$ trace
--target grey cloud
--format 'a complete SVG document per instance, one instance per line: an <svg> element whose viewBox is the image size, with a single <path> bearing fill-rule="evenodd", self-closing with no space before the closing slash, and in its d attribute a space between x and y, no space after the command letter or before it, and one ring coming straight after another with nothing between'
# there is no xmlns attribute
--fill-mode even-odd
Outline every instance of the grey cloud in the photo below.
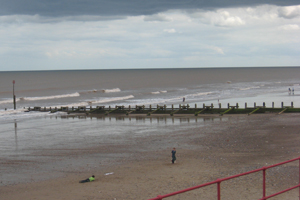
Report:
<svg viewBox="0 0 300 200"><path fill-rule="evenodd" d="M173 20L164 15L160 14L154 14L156 15L151 15L145 16L144 21L162 21L160 22L167 21L171 21Z"/></svg>
<svg viewBox="0 0 300 200"><path fill-rule="evenodd" d="M0 15L29 15L54 16L56 17L61 16L95 15L102 16L125 16L132 15L130 16L143 15L151 15L171 9L214 9L226 7L231 7L252 6L264 4L269 4L282 6L297 5L299 4L299 0L241 0L238 1L234 0L226 0L228 1L220 0L213 1L203 0L1 0L0 5Z"/></svg>
<svg viewBox="0 0 300 200"><path fill-rule="evenodd" d="M285 7L278 9L278 15L281 17L285 18L290 19L300 16L300 6L296 6L294 7Z"/></svg>

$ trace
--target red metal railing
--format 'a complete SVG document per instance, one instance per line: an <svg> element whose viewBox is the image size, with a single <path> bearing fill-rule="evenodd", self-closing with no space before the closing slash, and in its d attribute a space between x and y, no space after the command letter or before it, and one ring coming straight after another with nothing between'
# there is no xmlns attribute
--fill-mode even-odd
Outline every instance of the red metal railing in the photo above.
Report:
<svg viewBox="0 0 300 200"><path fill-rule="evenodd" d="M283 162L269 166L263 167L258 169L232 176L220 179L218 179L214 181L203 184L189 188L175 192L164 195L158 195L157 197L147 200L162 200L162 199L186 192L197 189L214 184L217 184L218 200L221 200L221 182L235 178L243 176L261 171L263 172L263 186L262 190L263 190L262 198L258 200L266 200L270 198L286 192L294 189L299 188L299 200L300 200L300 157L294 159ZM292 162L298 160L299 162L299 181L298 185L292 187L268 196L266 196L266 170L270 168L271 168L285 164Z"/></svg>

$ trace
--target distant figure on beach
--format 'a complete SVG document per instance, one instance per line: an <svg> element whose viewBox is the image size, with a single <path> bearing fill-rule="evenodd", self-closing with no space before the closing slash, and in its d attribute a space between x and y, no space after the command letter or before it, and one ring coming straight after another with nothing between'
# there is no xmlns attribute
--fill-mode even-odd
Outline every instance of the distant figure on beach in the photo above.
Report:
<svg viewBox="0 0 300 200"><path fill-rule="evenodd" d="M84 180L79 181L79 183L91 182L95 180L95 176L93 174L91 177Z"/></svg>
<svg viewBox="0 0 300 200"><path fill-rule="evenodd" d="M294 94L294 88L292 88L292 94Z"/></svg>
<svg viewBox="0 0 300 200"><path fill-rule="evenodd" d="M176 152L176 148L173 148L172 153L171 151L172 155L172 163L173 165L176 160L176 154L175 156Z"/></svg>
<svg viewBox="0 0 300 200"><path fill-rule="evenodd" d="M185 97L183 97L183 102L185 102Z"/></svg>
<svg viewBox="0 0 300 200"><path fill-rule="evenodd" d="M291 94L291 89L289 87L288 91L290 91L287 93Z"/></svg>

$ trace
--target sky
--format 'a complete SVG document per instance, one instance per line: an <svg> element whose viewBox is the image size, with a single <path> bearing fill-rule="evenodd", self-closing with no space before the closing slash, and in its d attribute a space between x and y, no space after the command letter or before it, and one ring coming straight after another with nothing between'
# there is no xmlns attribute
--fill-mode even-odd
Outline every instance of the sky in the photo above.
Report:
<svg viewBox="0 0 300 200"><path fill-rule="evenodd" d="M200 0L0 0L0 71L48 70L95 69L180 68L243 67L295 66L300 66L300 0L212 0L208 1Z"/></svg>

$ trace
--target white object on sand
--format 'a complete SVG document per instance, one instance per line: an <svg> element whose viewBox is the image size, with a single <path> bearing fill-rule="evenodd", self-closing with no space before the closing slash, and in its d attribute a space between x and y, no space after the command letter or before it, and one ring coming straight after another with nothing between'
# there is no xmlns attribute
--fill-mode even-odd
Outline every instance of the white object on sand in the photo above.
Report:
<svg viewBox="0 0 300 200"><path fill-rule="evenodd" d="M107 173L104 175L111 175L115 173L113 172L109 172L111 173Z"/></svg>

